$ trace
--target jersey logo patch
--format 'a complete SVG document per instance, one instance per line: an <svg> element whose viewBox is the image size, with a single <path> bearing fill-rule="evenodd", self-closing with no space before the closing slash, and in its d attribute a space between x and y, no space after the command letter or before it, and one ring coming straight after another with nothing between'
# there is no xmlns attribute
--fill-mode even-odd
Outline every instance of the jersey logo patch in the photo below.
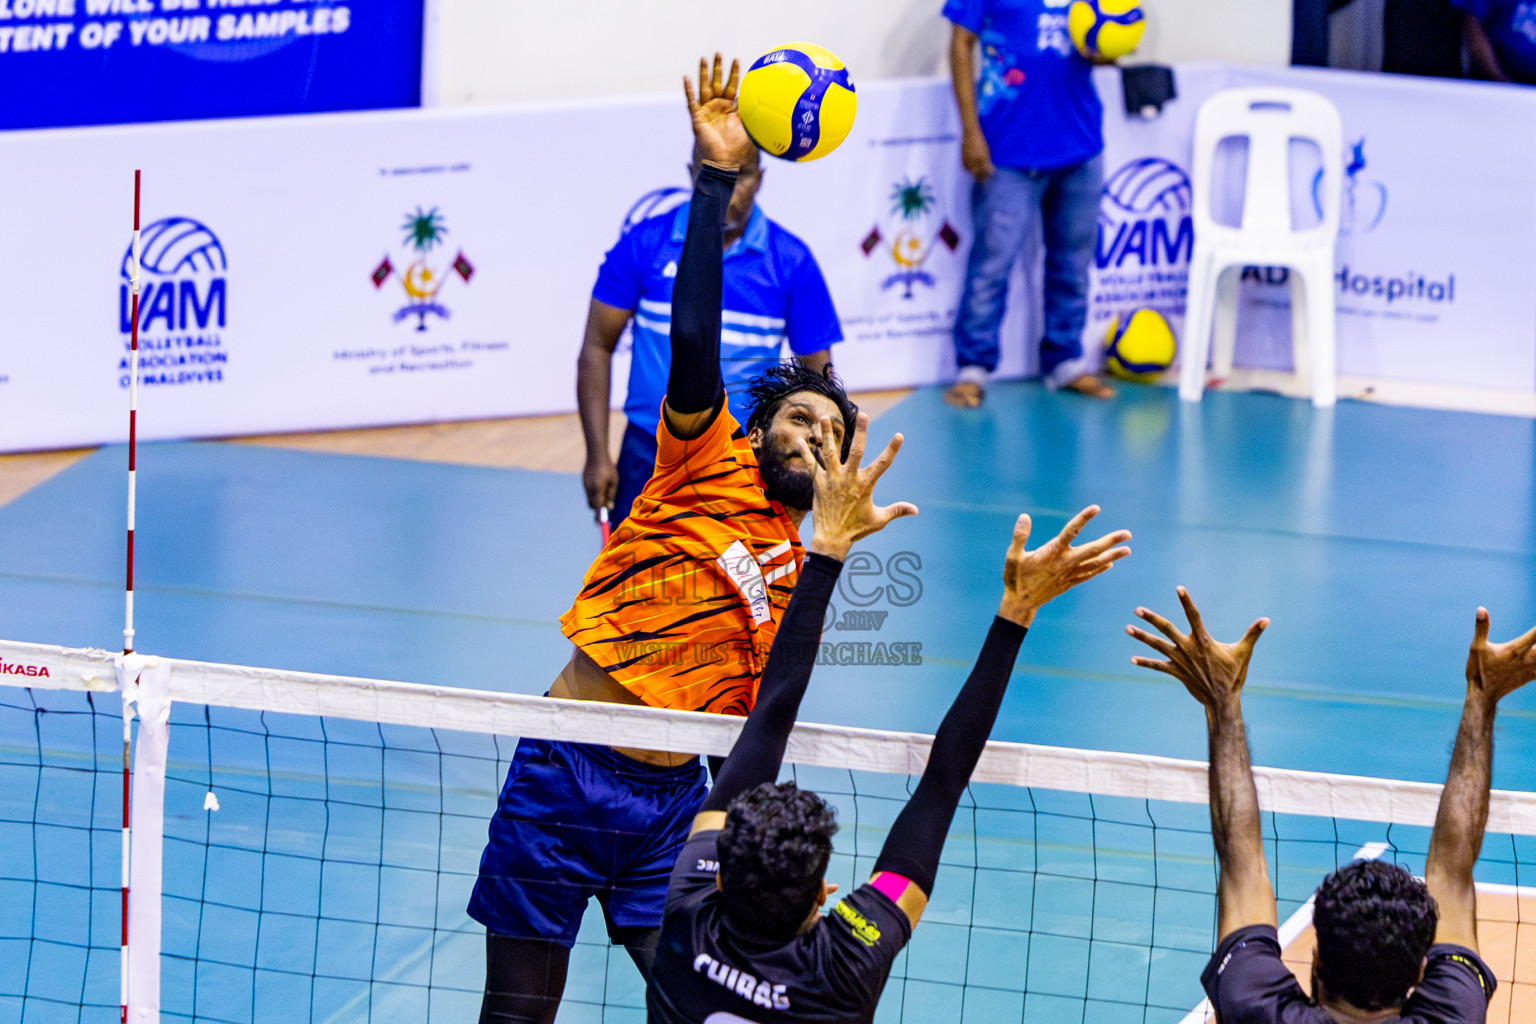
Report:
<svg viewBox="0 0 1536 1024"><path fill-rule="evenodd" d="M772 984L715 959L706 953L698 953L693 960L694 969L739 996L750 1001L754 1004L768 1009L787 1010L791 1008L786 984ZM726 1015L725 1020L738 1019Z"/></svg>
<svg viewBox="0 0 1536 1024"><path fill-rule="evenodd" d="M839 902L834 909L836 914L848 924L854 936L867 946L872 947L881 939L881 933L879 928L855 910L845 902Z"/></svg>
<svg viewBox="0 0 1536 1024"><path fill-rule="evenodd" d="M742 595L748 604L754 623L761 624L771 620L771 610L766 583L757 561L741 540L735 540L717 560L718 564Z"/></svg>

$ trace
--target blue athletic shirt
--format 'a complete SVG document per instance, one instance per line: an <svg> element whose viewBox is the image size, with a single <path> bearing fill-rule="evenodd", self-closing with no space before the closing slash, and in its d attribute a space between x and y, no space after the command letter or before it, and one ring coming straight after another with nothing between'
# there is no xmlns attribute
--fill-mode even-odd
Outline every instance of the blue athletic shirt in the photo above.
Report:
<svg viewBox="0 0 1536 1024"><path fill-rule="evenodd" d="M1536 85L1536 3L1531 0L1452 0L1452 6L1471 14L1481 22L1494 48L1502 69L1514 81Z"/></svg>
<svg viewBox="0 0 1536 1024"><path fill-rule="evenodd" d="M807 245L754 207L743 234L724 254L721 353L723 381L732 415L744 425L749 415L747 385L779 361L785 340L795 355L809 355L842 340L839 321L820 269ZM670 326L672 293L687 226L687 203L677 209L648 219L632 227L606 255L591 297L616 308L632 311L632 360L624 411L630 424L655 433L670 369Z"/></svg>
<svg viewBox="0 0 1536 1024"><path fill-rule="evenodd" d="M1026 170L1059 168L1088 161L1103 149L1101 105L1091 79L1092 64L1076 51L1067 30L1069 0L947 0L943 12L945 19L978 35L983 65L976 92L979 118L995 166Z"/></svg>

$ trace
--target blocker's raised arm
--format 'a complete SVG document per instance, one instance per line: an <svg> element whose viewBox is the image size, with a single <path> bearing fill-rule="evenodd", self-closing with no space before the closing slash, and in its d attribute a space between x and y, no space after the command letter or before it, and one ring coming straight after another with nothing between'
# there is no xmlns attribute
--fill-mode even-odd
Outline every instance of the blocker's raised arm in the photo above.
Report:
<svg viewBox="0 0 1536 1024"><path fill-rule="evenodd" d="M1266 617L1253 622L1239 642L1219 643L1205 630L1201 614L1183 586L1176 590L1191 628L1187 636L1165 618L1146 608L1138 608L1135 613L1162 633L1160 637L1133 626L1126 626L1127 633L1166 657L1165 661L1133 656L1134 664L1173 676L1205 707L1209 737L1209 789L1213 839L1220 866L1218 897L1220 939L1247 925L1277 924L1275 899L1263 853L1258 802L1240 703L1241 692L1256 641L1270 622Z"/></svg>

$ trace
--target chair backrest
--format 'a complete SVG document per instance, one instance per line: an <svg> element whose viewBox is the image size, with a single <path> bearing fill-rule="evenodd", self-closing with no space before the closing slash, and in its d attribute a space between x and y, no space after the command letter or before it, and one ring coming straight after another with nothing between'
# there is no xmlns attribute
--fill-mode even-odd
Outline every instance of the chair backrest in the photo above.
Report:
<svg viewBox="0 0 1536 1024"><path fill-rule="evenodd" d="M1342 125L1336 109L1328 99L1310 91L1275 87L1227 89L1212 96L1201 106L1196 119L1193 159L1193 215L1196 237L1213 241L1247 239L1300 248L1332 244L1338 231L1342 174ZM1246 137L1248 146L1242 222L1238 229L1215 222L1211 214L1213 168L1219 144L1228 137ZM1292 139L1309 140L1319 148L1322 175L1311 190L1321 206L1321 222L1311 228L1293 231L1291 218L1290 145Z"/></svg>

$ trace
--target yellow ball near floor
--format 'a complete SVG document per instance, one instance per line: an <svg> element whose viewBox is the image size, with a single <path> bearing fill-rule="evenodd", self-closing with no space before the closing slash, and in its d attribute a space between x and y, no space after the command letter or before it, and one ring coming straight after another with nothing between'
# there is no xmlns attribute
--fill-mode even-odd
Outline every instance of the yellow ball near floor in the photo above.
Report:
<svg viewBox="0 0 1536 1024"><path fill-rule="evenodd" d="M1145 19L1138 0L1075 0L1068 10L1068 32L1078 50L1086 57L1114 60L1131 52L1138 45L1145 28Z"/></svg>
<svg viewBox="0 0 1536 1024"><path fill-rule="evenodd" d="M1178 345L1166 320L1153 309L1138 309L1127 318L1115 318L1106 336L1106 367L1113 376L1135 382L1149 383L1172 365Z"/></svg>
<svg viewBox="0 0 1536 1024"><path fill-rule="evenodd" d="M815 160L830 153L847 137L856 115L857 99L854 83L843 63L831 52L814 44L792 43L776 48L756 60L742 78L738 95L738 108L743 124L756 143L770 155L793 161Z"/></svg>

